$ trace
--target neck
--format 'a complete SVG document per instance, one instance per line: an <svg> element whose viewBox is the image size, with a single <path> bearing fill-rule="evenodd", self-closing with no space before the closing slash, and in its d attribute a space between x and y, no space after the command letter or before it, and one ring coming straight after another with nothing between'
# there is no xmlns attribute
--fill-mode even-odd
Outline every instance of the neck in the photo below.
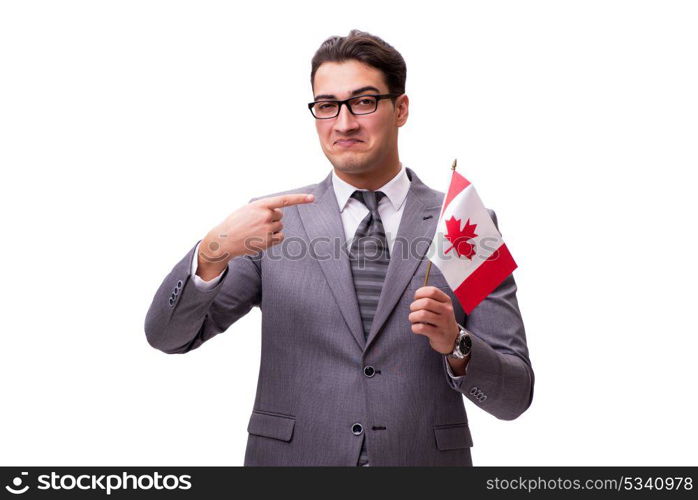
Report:
<svg viewBox="0 0 698 500"><path fill-rule="evenodd" d="M385 166L367 171L354 173L343 172L335 168L334 169L337 176L346 182L360 189L376 190L384 185L398 174L401 168L399 159Z"/></svg>

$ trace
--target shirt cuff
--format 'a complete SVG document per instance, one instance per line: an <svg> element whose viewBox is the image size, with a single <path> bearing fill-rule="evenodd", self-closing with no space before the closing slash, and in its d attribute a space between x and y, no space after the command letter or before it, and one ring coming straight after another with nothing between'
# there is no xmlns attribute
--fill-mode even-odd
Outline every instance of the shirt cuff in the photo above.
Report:
<svg viewBox="0 0 698 500"><path fill-rule="evenodd" d="M463 379L467 374L467 371L468 365L467 363L465 367L465 371L464 375L458 376L454 375L454 374L449 363L446 355L443 356L447 372L447 373L451 379L455 381L459 381Z"/></svg>
<svg viewBox="0 0 698 500"><path fill-rule="evenodd" d="M193 259L192 258L191 275L195 285L199 290L206 291L210 290L216 286L220 280L225 270L223 271L217 276L207 281L197 275L196 273L198 266L198 259L199 249L201 242L199 242L196 247Z"/></svg>

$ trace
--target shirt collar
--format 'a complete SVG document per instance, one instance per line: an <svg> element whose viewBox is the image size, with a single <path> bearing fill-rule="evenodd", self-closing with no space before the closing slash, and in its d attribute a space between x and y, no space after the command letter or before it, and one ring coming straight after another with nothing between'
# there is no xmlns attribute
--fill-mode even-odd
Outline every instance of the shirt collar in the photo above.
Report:
<svg viewBox="0 0 698 500"><path fill-rule="evenodd" d="M406 173L405 167L400 163L400 171L390 180L375 191L382 191L390 201L395 211L397 211L405 201L410 185L410 180ZM355 187L337 176L333 168L332 175L332 184L338 204L341 213L344 209L349 199L355 190L366 190Z"/></svg>

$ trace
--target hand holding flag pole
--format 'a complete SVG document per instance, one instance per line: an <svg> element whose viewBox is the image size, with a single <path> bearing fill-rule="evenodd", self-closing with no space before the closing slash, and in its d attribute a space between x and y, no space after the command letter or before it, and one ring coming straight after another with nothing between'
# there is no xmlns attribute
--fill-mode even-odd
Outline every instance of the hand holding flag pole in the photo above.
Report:
<svg viewBox="0 0 698 500"><path fill-rule="evenodd" d="M427 337L431 348L443 355L452 353L460 328L457 322L451 297L443 289L427 286L432 263L431 258L427 265L424 286L416 290L414 300L410 306L411 314L407 317L412 324L412 332ZM470 357L469 355L461 359L448 358L448 365L455 376L464 376ZM451 168L454 173L457 163L455 159ZM440 215L437 231L441 224Z"/></svg>
<svg viewBox="0 0 698 500"><path fill-rule="evenodd" d="M427 336L432 348L443 355L451 353L459 331L452 297L441 288L427 286L432 263L436 264L461 307L467 315L510 275L517 266L503 241L493 218L483 204L471 183L456 171L457 160L453 160L450 184L444 198L431 247L435 251L429 258L423 287L416 290L415 299L410 306L409 320L412 324L413 333ZM456 376L465 375L470 356L461 359L447 358L448 363ZM446 240L452 244L444 251L443 247Z"/></svg>

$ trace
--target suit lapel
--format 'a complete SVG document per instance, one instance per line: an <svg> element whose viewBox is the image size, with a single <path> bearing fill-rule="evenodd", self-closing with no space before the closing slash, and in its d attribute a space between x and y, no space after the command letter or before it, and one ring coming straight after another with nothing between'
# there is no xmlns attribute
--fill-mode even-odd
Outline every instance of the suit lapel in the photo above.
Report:
<svg viewBox="0 0 698 500"><path fill-rule="evenodd" d="M330 173L318 186L315 192L316 199L314 203L297 205L300 217L308 238L309 248L314 249L317 255L311 257L318 262L344 319L361 350L363 350L366 343L348 255L344 250L346 246L346 240L337 201L332 186Z"/></svg>

